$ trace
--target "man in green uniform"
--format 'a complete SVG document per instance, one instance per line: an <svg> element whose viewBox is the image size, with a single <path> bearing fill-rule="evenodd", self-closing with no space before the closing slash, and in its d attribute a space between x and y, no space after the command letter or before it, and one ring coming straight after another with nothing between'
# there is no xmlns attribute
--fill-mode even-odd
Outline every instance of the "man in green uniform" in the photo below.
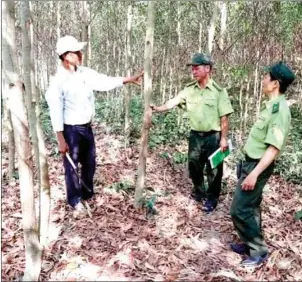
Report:
<svg viewBox="0 0 302 282"><path fill-rule="evenodd" d="M162 112L167 111L180 104L185 104L189 119L191 130L189 140L189 149L188 156L189 172L194 186L193 197L199 202L206 197L204 208L205 212L211 212L216 208L221 189L221 184L223 172L223 164L218 165L215 169L211 169L208 157L220 147L224 152L228 146L227 140L228 128L228 117L233 111L228 95L225 89L219 86L214 80L210 78L213 63L210 56L202 53L197 53L187 65L192 67L192 73L195 80L187 85L178 95L161 106L157 106L151 105L153 112ZM203 172L205 165L207 170L208 189L205 191Z"/></svg>
<svg viewBox="0 0 302 282"><path fill-rule="evenodd" d="M264 94L268 97L268 101L265 102L265 106L261 111L258 119L253 126L244 149L245 155L245 159L239 166L238 178L239 178L231 208L231 214L234 226L244 244L231 244L232 250L240 254L245 254L249 257L241 262L246 266L258 266L268 258L268 249L263 237L261 230L261 221L260 206L263 188L273 172L275 160L284 148L288 136L291 119L290 110L284 95L287 88L293 81L295 76L291 69L284 63L280 62L268 68L262 82L263 90Z"/></svg>

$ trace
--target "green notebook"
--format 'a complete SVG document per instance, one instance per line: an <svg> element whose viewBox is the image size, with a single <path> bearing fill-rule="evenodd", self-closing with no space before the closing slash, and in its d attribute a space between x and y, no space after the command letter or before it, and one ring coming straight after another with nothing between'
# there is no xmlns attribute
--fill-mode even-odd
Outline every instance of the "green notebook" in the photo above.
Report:
<svg viewBox="0 0 302 282"><path fill-rule="evenodd" d="M230 153L232 150L232 144L230 139L229 138L228 143L229 147L228 148L225 152L222 152L220 148L219 148L208 158L210 162L211 166L212 169L216 168Z"/></svg>

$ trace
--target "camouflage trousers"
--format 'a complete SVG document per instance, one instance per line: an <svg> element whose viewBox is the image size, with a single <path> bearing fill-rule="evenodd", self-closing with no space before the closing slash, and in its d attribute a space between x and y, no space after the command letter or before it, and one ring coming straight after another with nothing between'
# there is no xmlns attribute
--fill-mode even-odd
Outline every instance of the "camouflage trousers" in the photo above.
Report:
<svg viewBox="0 0 302 282"><path fill-rule="evenodd" d="M219 148L220 144L220 132L213 132L208 134L202 135L201 133L191 130L189 140L188 164L189 168L190 177L192 180L196 196L202 198L205 196L209 200L213 201L216 206L221 190L221 184L223 172L223 163L214 169L211 168L208 158L211 154ZM208 184L208 188L206 192L204 181L204 168L206 165L206 173Z"/></svg>
<svg viewBox="0 0 302 282"><path fill-rule="evenodd" d="M230 212L234 226L243 242L249 246L251 256L261 256L267 253L268 249L263 236L261 228L261 211L260 206L262 199L262 195L263 189L270 176L272 175L274 167L274 163L273 163L259 175L254 190L244 191L241 189L241 185L244 180L258 164L259 160L254 160L246 157L246 161L242 161L242 164L236 167L240 169L237 173L239 179L236 188Z"/></svg>

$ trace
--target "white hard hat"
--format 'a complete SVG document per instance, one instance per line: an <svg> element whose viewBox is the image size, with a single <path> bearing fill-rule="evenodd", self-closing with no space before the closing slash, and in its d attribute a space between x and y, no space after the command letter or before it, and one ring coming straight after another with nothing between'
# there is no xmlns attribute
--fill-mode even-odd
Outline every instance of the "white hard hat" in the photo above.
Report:
<svg viewBox="0 0 302 282"><path fill-rule="evenodd" d="M80 42L75 38L72 36L67 35L59 39L57 43L56 50L57 54L60 56L65 53L69 51L72 52L80 51L81 50L86 46L87 42Z"/></svg>

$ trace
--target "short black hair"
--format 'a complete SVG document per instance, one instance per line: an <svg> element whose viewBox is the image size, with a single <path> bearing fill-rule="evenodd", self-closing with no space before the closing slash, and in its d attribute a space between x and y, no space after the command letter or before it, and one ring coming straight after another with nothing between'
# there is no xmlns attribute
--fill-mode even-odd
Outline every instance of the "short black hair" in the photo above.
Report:
<svg viewBox="0 0 302 282"><path fill-rule="evenodd" d="M284 94L286 91L289 85L289 84L282 82L279 80L270 72L269 74L270 74L271 81L273 81L277 80L279 83L279 92L282 94Z"/></svg>
<svg viewBox="0 0 302 282"><path fill-rule="evenodd" d="M70 51L68 51L59 56L60 60L63 61L64 61L64 56Z"/></svg>

